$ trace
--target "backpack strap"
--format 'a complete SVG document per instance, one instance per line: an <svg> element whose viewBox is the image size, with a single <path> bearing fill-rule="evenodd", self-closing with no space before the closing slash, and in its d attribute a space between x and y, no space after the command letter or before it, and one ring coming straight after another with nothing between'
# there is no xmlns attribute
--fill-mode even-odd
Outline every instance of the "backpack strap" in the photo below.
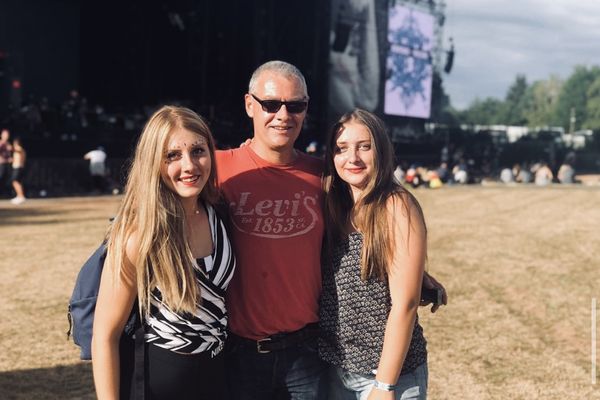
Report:
<svg viewBox="0 0 600 400"><path fill-rule="evenodd" d="M145 394L145 339L145 324L140 320L140 326L136 329L135 334L134 366L133 386L134 400L144 400Z"/></svg>

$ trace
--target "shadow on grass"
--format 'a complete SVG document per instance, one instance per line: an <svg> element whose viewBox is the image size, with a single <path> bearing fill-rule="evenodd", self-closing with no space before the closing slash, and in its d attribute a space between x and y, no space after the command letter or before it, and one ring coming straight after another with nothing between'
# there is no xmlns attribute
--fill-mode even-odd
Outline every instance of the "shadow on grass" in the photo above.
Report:
<svg viewBox="0 0 600 400"><path fill-rule="evenodd" d="M45 225L69 222L79 222L95 220L105 220L110 223L110 218L103 216L93 218L85 217L74 217L74 211L69 209L63 210L24 208L14 208L10 209L4 208L0 208L0 226L13 226L17 225L21 226L26 225ZM46 217L52 217L49 219L42 219ZM78 210L79 213L86 210Z"/></svg>
<svg viewBox="0 0 600 400"><path fill-rule="evenodd" d="M74 365L35 369L0 372L0 396L3 400L56 399L95 399L95 395L93 383L91 363L82 363Z"/></svg>
<svg viewBox="0 0 600 400"><path fill-rule="evenodd" d="M55 216L67 214L72 212L72 210L59 210L46 208L16 207L6 208L2 207L0 210L0 224L4 224L8 221L19 219L25 217L36 217Z"/></svg>

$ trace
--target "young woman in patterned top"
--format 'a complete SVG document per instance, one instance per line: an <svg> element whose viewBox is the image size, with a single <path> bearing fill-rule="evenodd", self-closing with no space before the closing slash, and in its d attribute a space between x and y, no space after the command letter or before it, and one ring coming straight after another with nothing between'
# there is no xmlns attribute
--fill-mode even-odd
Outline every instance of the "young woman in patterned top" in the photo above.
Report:
<svg viewBox="0 0 600 400"><path fill-rule="evenodd" d="M393 179L394 166L393 147L382 121L371 113L358 109L343 116L333 128L328 143L324 184L326 193L325 209L327 232L320 315L321 335L319 349L321 357L330 364L330 399L425 399L427 387L427 360L426 343L417 316L426 255L426 228L422 211L416 199Z"/></svg>
<svg viewBox="0 0 600 400"><path fill-rule="evenodd" d="M227 318L224 300L225 292L235 268L235 260L222 222L213 208L218 196L215 184L214 141L207 125L198 115L189 109L166 106L156 112L148 121L139 140L129 175L123 200L107 235L107 257L101 280L93 327L92 354L95 386L99 399L129 398L131 393L133 361L126 358L120 338L136 297L145 328L145 364L144 373L146 399L217 399L225 397L224 364L221 352L226 335Z"/></svg>

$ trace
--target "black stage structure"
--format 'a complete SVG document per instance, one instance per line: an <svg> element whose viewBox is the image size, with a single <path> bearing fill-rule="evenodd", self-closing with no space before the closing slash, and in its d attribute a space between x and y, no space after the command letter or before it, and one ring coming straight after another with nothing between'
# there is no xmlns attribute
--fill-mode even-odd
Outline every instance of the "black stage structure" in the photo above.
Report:
<svg viewBox="0 0 600 400"><path fill-rule="evenodd" d="M305 74L311 97L307 130L315 130L322 127L325 117L327 67L328 25L327 3L320 0L291 1L271 0L232 1L139 1L123 2L111 0L107 2L84 2L81 11L81 62L80 67L81 91L96 102L127 110L172 101L190 105L209 119L214 126L215 135L228 144L239 143L239 139L251 135L250 125L243 108L243 95L246 91L249 77L256 66L270 59L281 59L297 65Z"/></svg>
<svg viewBox="0 0 600 400"><path fill-rule="evenodd" d="M293 63L305 73L311 99L303 133L296 146L302 150L312 140L323 142L331 121L328 108L329 51L332 26L332 2L320 0L144 0L89 2L70 0L3 0L0 5L0 123L26 140L30 161L50 159L56 164L62 159L80 160L83 153L98 145L103 145L112 159L121 164L129 155L146 117L160 104L175 103L189 106L207 118L221 147L234 146L251 135L251 124L244 112L243 101L249 77L254 68L267 60L280 59ZM49 117L43 126L32 127L31 122L25 119L29 105L45 99ZM380 42L385 41L388 6L397 3L391 0L374 0ZM395 117L386 119L393 129L405 129L411 132L422 132L425 119ZM73 117L73 104L78 105L86 98L85 124ZM38 188L50 177L30 171L29 187ZM441 87L441 76L434 77L433 110L439 101L435 86ZM436 3L428 0L404 0L405 3ZM384 61L386 48L381 45L379 56ZM75 100L68 95L76 89L80 96ZM40 171L49 172L55 166L41 166ZM62 170L82 169L77 167L55 167ZM105 115L101 121L98 116L99 108ZM65 121L64 114L72 115Z"/></svg>
<svg viewBox="0 0 600 400"><path fill-rule="evenodd" d="M99 105L107 112L121 116L143 112L160 104L175 102L190 106L209 119L224 143L234 142L251 134L249 122L243 111L243 98L251 72L260 64L271 59L281 59L297 65L306 76L311 100L307 122L307 138L324 126L326 115L327 50L329 38L329 3L318 0L293 1L289 0L251 0L245 1L173 0L80 2L72 0L45 1L41 0L4 0L0 5L0 110L4 126L15 124L5 115L35 99L47 98L50 103L57 104L67 99L73 88L92 106Z"/></svg>

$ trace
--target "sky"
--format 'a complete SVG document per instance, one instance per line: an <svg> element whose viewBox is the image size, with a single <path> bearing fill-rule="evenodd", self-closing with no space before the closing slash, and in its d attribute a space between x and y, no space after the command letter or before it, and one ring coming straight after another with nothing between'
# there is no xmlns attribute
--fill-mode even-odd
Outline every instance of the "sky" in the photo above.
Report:
<svg viewBox="0 0 600 400"><path fill-rule="evenodd" d="M445 45L449 37L453 37L456 51L452 71L444 76L444 88L449 95L453 106L458 109L465 109L477 98L492 97L502 99L518 74L524 74L529 84L539 80L547 80L552 74L566 80L577 65L600 65L600 0L446 0L446 22L444 28Z"/></svg>

